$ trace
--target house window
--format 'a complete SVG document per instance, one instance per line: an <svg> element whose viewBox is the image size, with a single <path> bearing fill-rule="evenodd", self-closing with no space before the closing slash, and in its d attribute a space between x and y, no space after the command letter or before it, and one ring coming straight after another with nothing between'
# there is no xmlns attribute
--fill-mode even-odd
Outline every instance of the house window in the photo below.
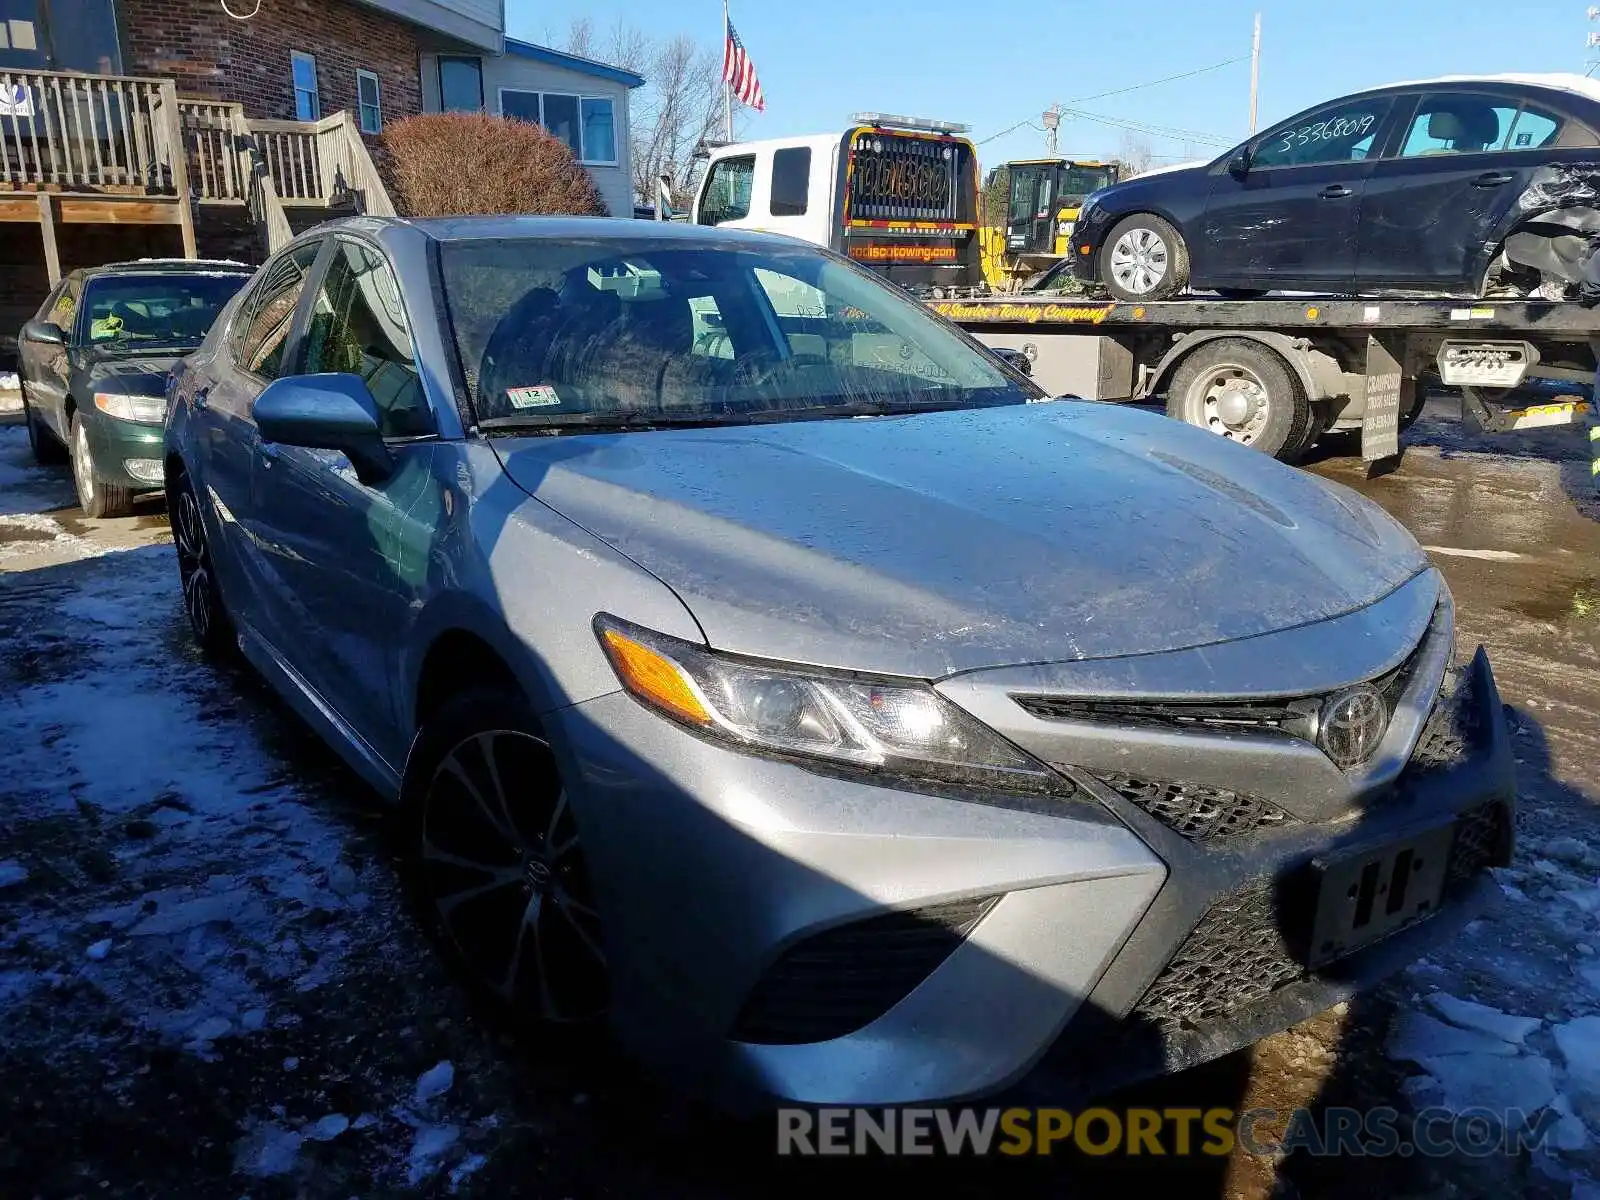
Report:
<svg viewBox="0 0 1600 1200"><path fill-rule="evenodd" d="M379 77L373 72L358 69L356 73L359 111L359 121L361 132L368 134L378 134L382 132L382 124Z"/></svg>
<svg viewBox="0 0 1600 1200"><path fill-rule="evenodd" d="M484 106L481 59L473 57L439 56L438 67L441 111L480 111Z"/></svg>
<svg viewBox="0 0 1600 1200"><path fill-rule="evenodd" d="M318 86L316 60L312 55L294 50L291 54L292 77L297 120L306 121L318 120L320 116L320 99Z"/></svg>
<svg viewBox="0 0 1600 1200"><path fill-rule="evenodd" d="M552 134L566 142L580 162L590 165L617 165L618 159L613 100L605 97L584 97L561 93L543 93L502 87L499 94L501 116L541 124Z"/></svg>

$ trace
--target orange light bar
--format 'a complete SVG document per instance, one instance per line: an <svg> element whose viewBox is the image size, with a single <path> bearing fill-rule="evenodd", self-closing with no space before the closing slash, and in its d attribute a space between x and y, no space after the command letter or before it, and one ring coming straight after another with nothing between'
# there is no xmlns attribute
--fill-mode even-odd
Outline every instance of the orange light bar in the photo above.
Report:
<svg viewBox="0 0 1600 1200"><path fill-rule="evenodd" d="M682 669L659 652L612 629L605 629L602 634L603 643L623 684L639 698L681 719L700 725L712 725L712 719Z"/></svg>

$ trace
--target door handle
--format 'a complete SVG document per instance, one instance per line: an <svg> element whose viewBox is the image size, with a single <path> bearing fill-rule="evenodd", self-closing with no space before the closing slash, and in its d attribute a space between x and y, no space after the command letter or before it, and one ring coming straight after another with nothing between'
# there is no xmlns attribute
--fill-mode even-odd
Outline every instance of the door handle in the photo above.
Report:
<svg viewBox="0 0 1600 1200"><path fill-rule="evenodd" d="M1481 188L1487 188L1499 186L1511 182L1514 178L1514 174L1507 172L1487 172L1480 175L1473 180L1473 186Z"/></svg>
<svg viewBox="0 0 1600 1200"><path fill-rule="evenodd" d="M1319 198L1326 199L1337 199L1349 197L1353 194L1351 189L1343 185L1333 184L1323 189L1319 194Z"/></svg>
<svg viewBox="0 0 1600 1200"><path fill-rule="evenodd" d="M201 387L194 392L191 399L191 402L194 408L204 410L208 405L210 387Z"/></svg>

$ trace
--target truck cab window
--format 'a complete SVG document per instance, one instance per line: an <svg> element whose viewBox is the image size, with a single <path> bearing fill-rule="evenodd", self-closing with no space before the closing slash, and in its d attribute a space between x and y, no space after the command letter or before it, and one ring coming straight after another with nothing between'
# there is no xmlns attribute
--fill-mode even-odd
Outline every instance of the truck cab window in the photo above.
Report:
<svg viewBox="0 0 1600 1200"><path fill-rule="evenodd" d="M719 160L712 167L705 188L699 223L713 226L729 221L743 219L749 215L755 171L755 157L751 155Z"/></svg>
<svg viewBox="0 0 1600 1200"><path fill-rule="evenodd" d="M811 162L811 150L808 146L776 150L773 156L771 174L770 215L775 216L804 216L808 207L809 178Z"/></svg>

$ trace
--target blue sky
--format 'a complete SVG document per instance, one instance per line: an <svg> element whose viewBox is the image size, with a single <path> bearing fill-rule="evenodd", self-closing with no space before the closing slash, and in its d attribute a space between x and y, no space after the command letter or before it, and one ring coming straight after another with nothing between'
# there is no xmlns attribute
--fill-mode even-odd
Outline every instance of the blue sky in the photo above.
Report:
<svg viewBox="0 0 1600 1200"><path fill-rule="evenodd" d="M749 114L741 133L750 138L840 129L854 111L873 110L965 121L979 140L1038 115L1054 101L1105 118L1239 141L1248 130L1249 56L1253 13L1263 14L1259 120L1263 127L1313 103L1381 83L1452 73L1585 70L1589 59L1587 4L1568 0L1344 0L1334 5L1276 0L1214 0L1204 5L1167 0L1115 0L1109 3L1043 3L1037 0L732 0L732 18L756 65L767 99L766 114ZM719 0L592 0L507 0L508 33L531 41L562 40L573 17L589 16L601 34L621 16L655 35L688 34L720 50L722 10ZM1062 124L1060 150L1085 157L1116 152L1123 130L1082 117ZM1028 125L979 146L983 166L1044 152L1044 134ZM1177 136L1145 136L1159 161L1212 156L1214 143ZM1242 61L1187 79L1089 100L1085 98L1238 58Z"/></svg>

